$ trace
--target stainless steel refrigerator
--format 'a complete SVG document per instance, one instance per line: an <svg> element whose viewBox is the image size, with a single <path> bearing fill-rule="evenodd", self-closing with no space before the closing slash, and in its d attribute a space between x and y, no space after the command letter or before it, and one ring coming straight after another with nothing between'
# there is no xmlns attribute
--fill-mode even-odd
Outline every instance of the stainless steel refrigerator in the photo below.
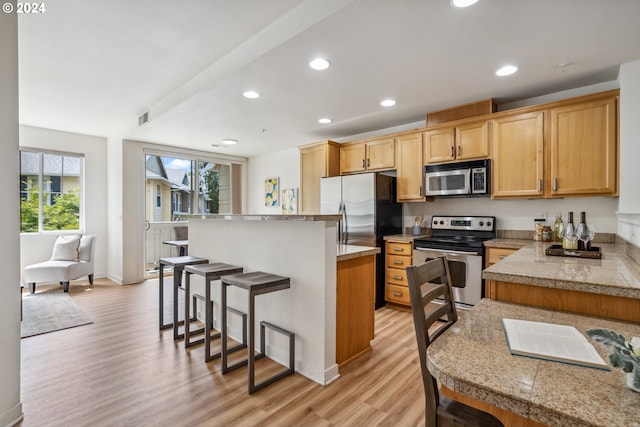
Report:
<svg viewBox="0 0 640 427"><path fill-rule="evenodd" d="M321 214L341 214L343 218L338 225L338 241L345 244L380 247L382 251L376 258L376 309L385 305L384 252L385 247L383 239L384 235L398 234L402 233L402 205L396 202L396 181L395 177L374 173L359 174L325 178L321 179Z"/></svg>

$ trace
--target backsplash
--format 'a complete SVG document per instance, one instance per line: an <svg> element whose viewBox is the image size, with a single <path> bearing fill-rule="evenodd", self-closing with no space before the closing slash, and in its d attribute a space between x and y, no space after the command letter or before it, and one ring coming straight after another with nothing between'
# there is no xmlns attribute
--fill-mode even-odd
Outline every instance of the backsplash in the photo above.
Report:
<svg viewBox="0 0 640 427"><path fill-rule="evenodd" d="M514 239L533 240L534 230L497 230L497 238ZM616 242L616 234L612 233L596 233L593 242L596 243L607 243L611 244Z"/></svg>

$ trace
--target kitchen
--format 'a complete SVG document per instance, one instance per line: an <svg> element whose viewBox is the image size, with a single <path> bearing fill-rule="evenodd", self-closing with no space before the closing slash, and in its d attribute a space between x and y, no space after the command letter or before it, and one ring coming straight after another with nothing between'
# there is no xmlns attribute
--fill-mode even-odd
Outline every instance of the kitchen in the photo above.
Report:
<svg viewBox="0 0 640 427"><path fill-rule="evenodd" d="M427 220L435 215L458 215L497 216L496 230L532 231L534 218L546 213L548 224L556 212L575 212L586 211L590 222L594 222L597 233L613 234L638 246L638 215L640 204L635 188L640 174L635 164L640 152L634 136L640 133L640 126L635 119L640 108L639 64L632 61L623 63L618 74L606 82L592 85L573 85L578 88L567 92L552 88L537 93L548 93L541 99L525 100L523 105L511 105L512 108L543 103L620 88L620 143L619 162L620 183L617 197L590 197L542 199L493 200L488 198L458 199L437 199L432 202L403 203L403 224L405 228L413 225L415 217L423 217ZM137 208L140 200L134 195L118 193L131 175L138 176L138 171L130 169L128 162L136 159L125 158L131 153L122 147L122 139L110 137L108 149L104 150L105 158L109 157L108 174L113 177L109 189L100 187L100 191L110 194L110 203L103 202L104 210L109 213L108 227L106 218L99 229L104 230L104 250L106 254L108 238L109 261L107 270L113 277L126 278L130 273L130 251L125 255L123 248L133 252L139 247L137 240L140 234L135 227L142 227ZM281 188L304 188L300 166L300 150L296 147L276 146L270 150L249 158L244 187L246 191L245 212L272 215L281 213L280 207L268 207L264 205L264 177L279 177ZM370 125L347 134L353 136L336 139L341 143L395 133L423 127L425 122L421 121L390 127ZM326 138L327 131L316 132L317 137L300 139L295 145L303 145ZM264 125L262 136L278 132ZM38 126L55 128L53 124L42 123ZM375 128L375 133L358 134ZM438 107L454 106L461 102L457 102ZM7 250L9 258L13 260L11 251ZM106 181L106 174L99 179ZM565 75L572 72L570 66ZM465 98L462 102L474 100Z"/></svg>

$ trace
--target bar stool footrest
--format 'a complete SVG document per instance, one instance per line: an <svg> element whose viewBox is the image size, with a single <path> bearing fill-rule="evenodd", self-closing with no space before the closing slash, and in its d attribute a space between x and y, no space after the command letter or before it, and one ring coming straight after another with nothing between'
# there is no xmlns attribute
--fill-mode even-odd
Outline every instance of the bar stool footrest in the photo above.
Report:
<svg viewBox="0 0 640 427"><path fill-rule="evenodd" d="M248 347L247 346L247 314L231 307L227 307L227 312L234 314L242 318L242 342L227 349L228 353L233 353ZM205 362L208 362L216 358L221 357L221 351L211 354L205 354ZM247 360L244 360L233 365L227 368L234 369L243 366L247 364ZM216 333L211 335L209 340L216 339L221 337L221 332ZM206 340L206 335L204 339ZM212 310L213 312L213 305Z"/></svg>
<svg viewBox="0 0 640 427"><path fill-rule="evenodd" d="M249 395L277 381L278 380L294 373L295 369L295 334L280 327L266 321L260 321L260 353L254 356L256 360L267 356L265 351L266 345L265 339L266 335L265 331L268 328L289 338L289 365L287 369L264 380L259 383L253 384L253 381L250 381L249 388ZM252 366L251 372L249 374L253 380L255 377L255 373Z"/></svg>

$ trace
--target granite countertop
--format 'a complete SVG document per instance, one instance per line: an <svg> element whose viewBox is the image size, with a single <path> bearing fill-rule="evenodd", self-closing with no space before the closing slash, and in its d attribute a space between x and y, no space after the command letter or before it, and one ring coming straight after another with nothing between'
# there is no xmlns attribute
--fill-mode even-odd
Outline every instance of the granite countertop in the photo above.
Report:
<svg viewBox="0 0 640 427"><path fill-rule="evenodd" d="M600 243L596 245L602 249L602 259L592 259L552 256L545 255L545 249L554 242L517 241L512 243L514 248L523 243L520 249L499 262L484 270L483 275L484 279L554 288L640 299L640 266L624 253L620 247L614 244ZM506 247L505 239L485 243L489 247ZM498 244L502 246L492 246Z"/></svg>
<svg viewBox="0 0 640 427"><path fill-rule="evenodd" d="M428 347L428 369L443 385L450 389L550 426L572 427L577 426L640 426L640 394L632 391L626 386L626 373L617 368L607 371L526 357L510 355L501 323L503 317L575 326L582 333L591 328L606 328L628 337L640 335L640 325L636 324L601 319L483 299L471 310L461 315L460 319ZM606 362L612 348L590 340Z"/></svg>
<svg viewBox="0 0 640 427"><path fill-rule="evenodd" d="M381 248L377 247L361 246L354 245L338 244L337 247L337 262L355 258L373 255L381 253Z"/></svg>
<svg viewBox="0 0 640 427"><path fill-rule="evenodd" d="M383 238L386 242L388 240L395 241L412 243L415 239L429 236L428 234L416 235L414 235L410 233L405 233L403 234L388 235L383 237Z"/></svg>
<svg viewBox="0 0 640 427"><path fill-rule="evenodd" d="M181 218L190 219L224 220L247 221L270 221L274 220L279 221L338 221L342 219L342 215L309 214L311 215L282 215L276 214L272 215L264 214L236 214L232 215L220 214L191 214L189 215L180 215Z"/></svg>

